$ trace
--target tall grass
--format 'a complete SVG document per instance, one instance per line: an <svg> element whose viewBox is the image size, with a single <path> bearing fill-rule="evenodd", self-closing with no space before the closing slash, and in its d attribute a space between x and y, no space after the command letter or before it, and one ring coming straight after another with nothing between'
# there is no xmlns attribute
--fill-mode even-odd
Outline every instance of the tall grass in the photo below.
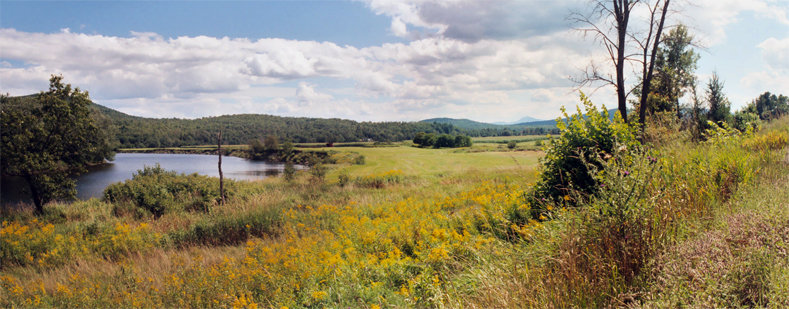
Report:
<svg viewBox="0 0 789 309"><path fill-rule="evenodd" d="M785 155L787 131L785 126L771 129L756 135L726 133L700 144L688 143L671 143L669 147L655 149L626 167L615 164L607 166L601 184L607 185L600 195L588 201L577 211L560 213L524 250L512 250L513 257L496 261L501 265L473 274L486 288L467 296L463 295L458 303L480 307L510 307L516 304L545 307L595 307L632 305L648 299L643 292L660 283L655 270L665 265L660 258L670 247L709 225L710 218L737 201L733 199L743 187L749 187L761 176L775 182L776 176L765 172L779 168ZM747 271L743 273L731 273L732 278L717 278L724 281L731 279L739 294L756 296L743 296L741 305L764 305L767 293L755 291L768 273L773 274L770 280L786 283L781 274L786 271L752 273ZM721 306L728 299L714 294L721 302L705 303L683 302L662 304L666 306L699 305ZM751 260L744 260L740 266L747 270L766 262L759 253ZM763 230L755 234L773 235L780 244L783 235L772 230ZM786 301L786 297L776 297L779 304Z"/></svg>
<svg viewBox="0 0 789 309"><path fill-rule="evenodd" d="M755 135L726 133L705 143L666 143L657 148L632 154L629 160L609 161L595 169L594 182L604 188L594 198L578 198L580 208L564 209L561 205L540 205L546 209L544 220L533 220L526 195L534 181L535 168L511 164L484 170L467 167L456 173L436 167L417 175L413 166L401 173L385 173L377 149L363 152L366 165L335 165L324 182L312 182L307 172L297 172L291 181L274 179L253 183L238 183L240 191L223 206L211 205L207 212L176 207L157 218L114 211L118 204L94 200L67 205L49 205L53 215L37 218L22 211L3 218L0 234L0 306L11 307L305 307L467 307L471 308L657 306L717 306L729 301L742 306L780 306L788 300L785 249L788 211L779 209L789 201L787 194L764 194L760 189L780 190L786 187L786 168L777 168L784 160L789 124L784 120ZM473 153L453 154L452 162L472 162ZM423 149L392 149L395 155L410 153L429 156ZM345 186L330 175L348 171ZM686 282L689 275L703 271L711 274ZM382 157L393 161L391 153Z"/></svg>

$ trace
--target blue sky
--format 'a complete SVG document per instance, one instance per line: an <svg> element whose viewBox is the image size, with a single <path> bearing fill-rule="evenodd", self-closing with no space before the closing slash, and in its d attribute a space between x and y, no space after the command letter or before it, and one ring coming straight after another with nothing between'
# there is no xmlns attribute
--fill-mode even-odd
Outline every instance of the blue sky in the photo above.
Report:
<svg viewBox="0 0 789 309"><path fill-rule="evenodd" d="M166 37L190 36L239 37L254 39L273 37L300 40L329 41L342 45L361 47L402 41L388 32L389 18L373 14L362 2L340 1L172 1L157 2L149 1L2 1L2 26L24 31L51 33L67 27L76 32L101 34L111 36L129 36L130 31L143 32L154 32Z"/></svg>
<svg viewBox="0 0 789 309"><path fill-rule="evenodd" d="M512 121L527 116L545 119L557 117L560 106L574 107L578 98L568 77L577 76L592 61L606 65L602 47L575 32L565 18L571 10L585 10L587 0L546 1L471 0L243 1L4 1L0 1L0 90L17 96L46 89L49 74L63 74L66 81L89 91L96 102L131 114L150 117L201 117L225 114L262 113L286 116L335 117L366 121L417 120L434 117L466 118L487 122ZM702 0L671 2L679 12L670 21L688 24L703 47L697 73L703 84L714 70L723 78L728 96L736 109L765 91L789 94L789 0ZM594 102L614 107L613 89L603 88L592 93Z"/></svg>

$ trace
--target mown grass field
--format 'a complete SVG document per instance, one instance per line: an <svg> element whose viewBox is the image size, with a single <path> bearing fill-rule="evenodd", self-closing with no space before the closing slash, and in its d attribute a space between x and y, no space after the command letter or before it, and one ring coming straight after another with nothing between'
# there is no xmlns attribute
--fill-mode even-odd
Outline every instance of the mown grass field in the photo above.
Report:
<svg viewBox="0 0 789 309"><path fill-rule="evenodd" d="M156 218L139 203L157 203L156 199L105 201L95 200L46 205L46 214L36 218L30 209L4 210L0 235L0 307L84 307L315 308L390 308L413 307L489 308L546 307L722 307L735 306L783 308L789 305L789 249L789 197L787 193L789 121L786 117L754 135L723 134L704 143L691 142L678 131L621 176L623 186L606 186L612 197L641 189L643 196L627 200L633 208L617 215L598 200L575 208L548 204L548 217L532 218L525 196L539 175L537 165L541 152L500 149L496 143L481 143L469 149L421 149L407 146L323 148L337 159L322 180L309 171L298 171L293 179L273 178L255 182L228 182L229 198L224 206L198 198L197 191L212 191L218 181L203 177L158 176L136 180L125 190L169 198ZM187 193L170 196L163 193L173 186ZM364 164L354 162L361 154Z"/></svg>

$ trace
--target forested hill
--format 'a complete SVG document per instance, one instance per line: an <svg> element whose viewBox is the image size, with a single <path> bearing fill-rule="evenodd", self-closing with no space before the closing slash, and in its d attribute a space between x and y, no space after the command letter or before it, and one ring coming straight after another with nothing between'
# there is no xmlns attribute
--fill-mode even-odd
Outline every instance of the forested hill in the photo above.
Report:
<svg viewBox="0 0 789 309"><path fill-rule="evenodd" d="M121 148L138 147L165 147L212 144L216 142L216 132L222 131L224 144L245 144L254 139L259 139L271 135L280 139L295 142L323 142L394 141L411 140L418 132L457 134L463 134L471 136L486 136L532 134L547 134L553 131L551 127L530 128L522 127L517 129L511 126L471 128L458 126L450 123L432 122L358 122L350 120L336 119L282 117L278 116L251 114L230 115L195 119L156 119L131 116L94 103L96 110L109 118L117 129L117 135Z"/></svg>
<svg viewBox="0 0 789 309"><path fill-rule="evenodd" d="M261 139L267 136L274 136L281 140L287 140L295 142L338 142L375 141L398 141L410 139L418 132L431 132L457 134L462 132L452 125L402 122L360 122L338 119L300 118L253 114L230 115L195 119L156 119L131 116L96 104L97 110L109 117L116 128L121 148L134 147L165 147L212 144L216 142L216 133L222 131L224 144L245 144L254 139Z"/></svg>
<svg viewBox="0 0 789 309"><path fill-rule="evenodd" d="M467 119L440 118L432 118L419 121L425 123L437 123L450 124L462 129L470 129L475 130L480 129L491 128L498 129L506 127L506 125L502 125L494 124L479 122Z"/></svg>
<svg viewBox="0 0 789 309"><path fill-rule="evenodd" d="M245 144L254 139L260 139L270 135L282 140L288 140L294 142L323 142L394 141L411 140L418 132L457 134L462 134L474 137L485 136L534 134L542 135L552 133L555 129L555 125L534 127L526 126L504 126L479 123L479 126L469 126L439 120L415 122L361 122L339 119L305 118L285 117L255 114L230 115L195 119L158 119L133 116L93 103L93 109L111 121L113 128L106 128L114 131L122 148L157 147L170 147L215 144L217 132L222 131L224 144ZM36 95L29 95L10 100L15 106L3 106L3 108L12 108L34 104ZM104 118L103 125L108 126Z"/></svg>

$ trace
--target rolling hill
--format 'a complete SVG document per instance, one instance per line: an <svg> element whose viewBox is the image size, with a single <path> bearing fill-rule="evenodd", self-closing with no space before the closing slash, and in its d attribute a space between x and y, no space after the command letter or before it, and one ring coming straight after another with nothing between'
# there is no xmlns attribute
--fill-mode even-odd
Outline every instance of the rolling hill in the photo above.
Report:
<svg viewBox="0 0 789 309"><path fill-rule="evenodd" d="M120 148L143 148L187 146L212 144L216 142L216 134L221 130L226 144L242 144L271 135L283 140L302 143L313 142L344 142L375 141L386 142L410 140L419 132L446 134L462 134L474 137L507 135L546 134L555 129L555 125L545 126L502 126L471 121L444 118L415 122L360 122L342 119L307 118L301 117L285 117L257 114L248 114L228 115L195 119L159 119L134 116L95 103L90 107L97 113L106 130L112 130L118 139ZM10 98L2 108L24 108L36 103L34 95Z"/></svg>

